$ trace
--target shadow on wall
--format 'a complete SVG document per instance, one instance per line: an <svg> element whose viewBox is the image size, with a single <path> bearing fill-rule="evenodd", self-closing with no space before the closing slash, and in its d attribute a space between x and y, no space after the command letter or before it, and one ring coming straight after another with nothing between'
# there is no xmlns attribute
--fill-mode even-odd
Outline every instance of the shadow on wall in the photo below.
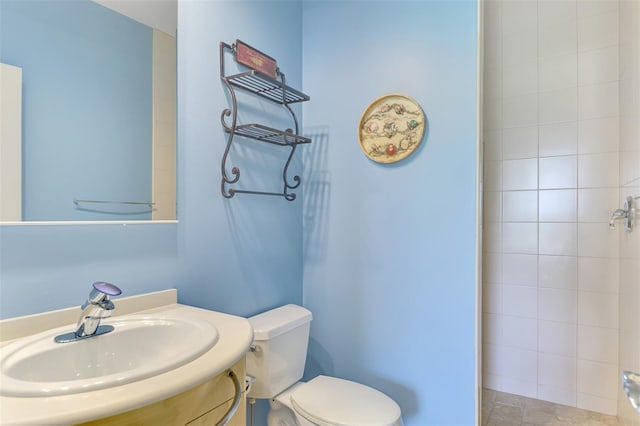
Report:
<svg viewBox="0 0 640 426"><path fill-rule="evenodd" d="M238 260L238 272L241 276L237 286L244 286L243 295L249 305L258 307L260 311L290 302L300 303L301 291L299 284L301 277L301 208L299 198L292 202L286 201L283 197L247 194L238 194L229 200L223 199L226 219L235 256L230 258ZM278 192L282 191L282 172L289 150L280 147L249 140L243 140L232 146L227 167L239 166L241 173L236 189L245 189ZM296 153L289 169L289 176L298 175L301 167L301 160ZM245 314L256 314L255 308L250 308ZM300 197L301 189L292 191ZM217 195L221 198L220 189L216 188Z"/></svg>
<svg viewBox="0 0 640 426"><path fill-rule="evenodd" d="M408 420L419 412L418 400L414 391L411 389L401 385L399 383L382 378L369 371L366 375L369 385L377 389L384 389L386 394L397 402L402 400L402 417L406 425ZM428 411L429 407L426 408Z"/></svg>
<svg viewBox="0 0 640 426"><path fill-rule="evenodd" d="M327 225L329 221L329 210L331 186L331 174L328 168L328 160L329 126L319 126L304 129L303 134L312 140L312 143L302 147L303 170L302 191L304 195L303 208L303 258L305 262L318 262L323 260L327 245Z"/></svg>
<svg viewBox="0 0 640 426"><path fill-rule="evenodd" d="M320 375L334 376L335 372L334 364L330 353L316 340L310 337L304 374L302 380L306 382Z"/></svg>

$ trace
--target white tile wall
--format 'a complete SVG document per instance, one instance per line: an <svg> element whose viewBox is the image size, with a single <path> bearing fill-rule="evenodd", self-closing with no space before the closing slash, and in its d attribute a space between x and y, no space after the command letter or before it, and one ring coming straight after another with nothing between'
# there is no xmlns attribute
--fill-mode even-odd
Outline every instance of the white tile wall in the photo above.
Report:
<svg viewBox="0 0 640 426"><path fill-rule="evenodd" d="M615 258L594 258L580 257L578 263L578 274L581 290L618 294L619 282L619 259Z"/></svg>
<svg viewBox="0 0 640 426"><path fill-rule="evenodd" d="M486 97L485 95L485 101L498 100L502 98L502 82L503 76L501 68L495 68L490 71L492 72L484 73L483 78L483 85L485 88Z"/></svg>
<svg viewBox="0 0 640 426"><path fill-rule="evenodd" d="M508 222L536 222L538 219L538 195L537 191L503 191L503 221Z"/></svg>
<svg viewBox="0 0 640 426"><path fill-rule="evenodd" d="M579 293L578 312L578 316L580 324L588 325L596 327L602 327L611 328L617 330L618 326L618 307L619 299L618 294L583 291Z"/></svg>
<svg viewBox="0 0 640 426"><path fill-rule="evenodd" d="M485 223L483 227L483 253L502 253L502 223Z"/></svg>
<svg viewBox="0 0 640 426"><path fill-rule="evenodd" d="M578 129L578 152L581 154L587 154L611 152L617 153L619 149L619 132L620 122L619 117L608 117L604 118L580 121Z"/></svg>
<svg viewBox="0 0 640 426"><path fill-rule="evenodd" d="M538 48L537 31L532 30L513 33L504 35L502 41L502 63L505 65L509 65L532 60L537 60Z"/></svg>
<svg viewBox="0 0 640 426"><path fill-rule="evenodd" d="M536 60L531 61L527 61L504 67L502 71L503 75L502 88L502 93L505 98L521 95L536 93L538 88L538 65Z"/></svg>
<svg viewBox="0 0 640 426"><path fill-rule="evenodd" d="M591 0L589 1L583 1L577 2L577 8L578 16L581 18L609 13L618 13L618 2L614 0Z"/></svg>
<svg viewBox="0 0 640 426"><path fill-rule="evenodd" d="M539 356L539 368L538 383L542 385L550 385L557 388L567 389L571 389L575 387L576 379L576 361L575 357L568 357L542 353Z"/></svg>
<svg viewBox="0 0 640 426"><path fill-rule="evenodd" d="M581 120L598 118L616 116L619 114L619 86L618 82L606 83L579 87L578 92L578 115Z"/></svg>
<svg viewBox="0 0 640 426"><path fill-rule="evenodd" d="M578 51L582 52L612 46L618 44L618 13L615 11L605 13L601 13L585 16L582 15L578 17L577 28L578 38ZM589 3L589 1L579 1L580 4Z"/></svg>
<svg viewBox="0 0 640 426"><path fill-rule="evenodd" d="M577 17L577 6L575 0L558 0L554 1L547 1L539 2L538 7L538 18L540 27L544 28L551 25L558 25L570 21L576 21Z"/></svg>
<svg viewBox="0 0 640 426"><path fill-rule="evenodd" d="M577 257L567 256L547 256L539 255L539 270L538 274L539 278L538 283L540 287L547 287L563 289L572 289L577 290L578 284L578 280Z"/></svg>
<svg viewBox="0 0 640 426"><path fill-rule="evenodd" d="M498 253L485 252L487 253L483 253L483 282L493 284L500 284L502 281L502 255Z"/></svg>
<svg viewBox="0 0 640 426"><path fill-rule="evenodd" d="M528 127L519 127L507 129L504 129L502 133L503 147L503 159L507 160L516 159L537 158L538 154L538 126L530 126Z"/></svg>
<svg viewBox="0 0 640 426"><path fill-rule="evenodd" d="M538 318L545 320L577 324L577 312L578 298L577 291L573 290L568 290L548 288L539 288L538 293L539 301Z"/></svg>
<svg viewBox="0 0 640 426"><path fill-rule="evenodd" d="M483 206L484 210L483 212L484 216L484 220L488 222L498 222L502 221L502 193L495 191L493 192L487 192L484 194L485 200Z"/></svg>
<svg viewBox="0 0 640 426"><path fill-rule="evenodd" d="M484 104L483 112L484 120L484 125L485 129L490 130L497 129L501 129L502 125L502 99L493 100L489 99L485 99Z"/></svg>
<svg viewBox="0 0 640 426"><path fill-rule="evenodd" d="M576 358L576 329L575 324L544 320L540 320L538 324L539 334L539 344L538 348L541 353L552 354Z"/></svg>
<svg viewBox="0 0 640 426"><path fill-rule="evenodd" d="M578 360L577 367L577 386L578 392L603 398L611 399L615 400L617 392L618 381L616 365L600 363L586 360Z"/></svg>
<svg viewBox="0 0 640 426"><path fill-rule="evenodd" d="M485 247L490 250L485 257L484 307L486 320L484 384L496 389L612 414L617 410L618 355L623 360L620 315L626 319L640 311L640 307L625 299L624 307L619 300L633 286L619 287L631 269L640 271L639 260L619 260L622 255L640 243L630 243L608 227L609 214L620 206L622 176L625 184L639 186L640 160L640 140L640 117L624 115L628 110L639 110L640 88L635 96L627 93L640 86L637 75L640 68L639 30L619 36L618 21L629 18L627 0L508 0L491 2L485 9L485 23L491 23L485 34L485 75L485 113ZM640 6L635 6L634 25L640 22ZM619 45L623 39L635 47L625 50ZM631 82L620 77L626 72L637 77Z"/></svg>
<svg viewBox="0 0 640 426"><path fill-rule="evenodd" d="M500 346L488 343L483 344L483 351L486 355L486 361L488 361L484 363L483 369L485 373L488 372L492 374L501 375L501 353L502 351Z"/></svg>
<svg viewBox="0 0 640 426"><path fill-rule="evenodd" d="M618 81L619 77L618 58L618 46L614 45L606 48L581 52L578 54L578 81L579 85L588 85L609 82Z"/></svg>
<svg viewBox="0 0 640 426"><path fill-rule="evenodd" d="M537 254L538 248L538 223L505 223L503 225L503 232L502 249L504 253Z"/></svg>
<svg viewBox="0 0 640 426"><path fill-rule="evenodd" d="M620 69L620 180L620 200L627 195L640 195L640 12L640 1L625 0L619 3L620 37L619 65ZM624 232L619 225L620 266L619 273L620 278L619 293L619 368L640 372L640 328L638 327L640 307L640 290L638 286L640 271L640 233L637 228L632 234ZM640 414L633 409L618 386L618 416L624 424L631 426L640 426ZM609 400L603 401L585 401L592 404L601 403L608 404Z"/></svg>
<svg viewBox="0 0 640 426"><path fill-rule="evenodd" d="M516 317L508 317L508 321L504 322L503 335L503 342L504 346L537 351L538 336L537 321L534 314L533 318Z"/></svg>
<svg viewBox="0 0 640 426"><path fill-rule="evenodd" d="M577 228L575 223L539 223L539 253L546 255L553 255L576 256L578 243L577 234Z"/></svg>
<svg viewBox="0 0 640 426"><path fill-rule="evenodd" d="M487 130L484 134L484 150L483 155L484 161L500 161L502 158L502 131L498 130Z"/></svg>
<svg viewBox="0 0 640 426"><path fill-rule="evenodd" d="M483 312L487 313L500 314L502 313L502 285L498 284L497 285L485 284L483 287Z"/></svg>
<svg viewBox="0 0 640 426"><path fill-rule="evenodd" d="M636 151L628 151L624 152L624 156L621 156L620 161L621 168L620 171L620 176L621 182L635 182L635 186L637 187L640 180L640 150ZM634 122L638 124L638 121ZM637 194L637 191L633 193Z"/></svg>
<svg viewBox="0 0 640 426"><path fill-rule="evenodd" d="M539 220L542 222L577 222L577 192L574 188L569 190L539 190Z"/></svg>
<svg viewBox="0 0 640 426"><path fill-rule="evenodd" d="M507 2L503 3L502 12L502 28L503 34L507 35L524 31L537 31L537 13L538 6L536 1L526 0L518 4L514 2Z"/></svg>
<svg viewBox="0 0 640 426"><path fill-rule="evenodd" d="M506 284L516 285L520 285L536 287L538 281L537 276L538 260L538 256L534 255L518 254L509 254L505 253L502 257L503 261L503 267L502 282Z"/></svg>
<svg viewBox="0 0 640 426"><path fill-rule="evenodd" d="M553 386L547 385L538 385L538 398L546 401L550 401L558 404L570 406L576 406L576 396L575 385L568 389L566 388L558 388Z"/></svg>
<svg viewBox="0 0 640 426"><path fill-rule="evenodd" d="M578 223L578 237L580 241L579 255L586 257L609 258L618 258L619 249L618 245L619 237L618 233L611 230L606 223Z"/></svg>
<svg viewBox="0 0 640 426"><path fill-rule="evenodd" d="M502 345L502 329L503 325L500 316L495 314L483 313L483 344L489 344Z"/></svg>
<svg viewBox="0 0 640 426"><path fill-rule="evenodd" d="M580 155L578 158L579 165L578 170L578 188L585 188L618 187L618 181L619 167L618 165L619 157L618 153L605 153L601 154L596 154Z"/></svg>
<svg viewBox="0 0 640 426"><path fill-rule="evenodd" d="M490 38L487 38L488 43L485 45L484 54L485 63L485 67L493 72L496 70L501 68L502 64L502 47L501 38L496 42L491 42L494 41Z"/></svg>
<svg viewBox="0 0 640 426"><path fill-rule="evenodd" d="M538 362L537 357L537 352L523 349L505 347L503 351L503 376L520 381L530 382L535 384L537 380L537 366ZM525 388L527 386L523 384Z"/></svg>
<svg viewBox="0 0 640 426"><path fill-rule="evenodd" d="M504 191L515 190L534 190L538 188L538 159L524 159L522 160L505 160L503 163L503 177L502 188Z"/></svg>
<svg viewBox="0 0 640 426"><path fill-rule="evenodd" d="M529 94L505 98L503 101L502 107L503 113L503 124L504 128L509 128L523 126L537 125L537 118L538 98L537 94Z"/></svg>
<svg viewBox="0 0 640 426"><path fill-rule="evenodd" d="M603 188L599 189L582 189L578 190L578 220L581 222L608 222L610 215L618 206L619 192L618 188Z"/></svg>
<svg viewBox="0 0 640 426"><path fill-rule="evenodd" d="M501 379L504 391L508 393L512 393L529 397L535 398L537 394L537 389L536 380L528 380L516 379L505 373ZM535 354L535 351L530 353Z"/></svg>
<svg viewBox="0 0 640 426"><path fill-rule="evenodd" d="M505 284L503 287L503 306L502 313L506 316L518 316L528 318L536 318L537 314L537 289L533 287L514 285L509 285ZM505 321L504 327L506 327L510 321Z"/></svg>
<svg viewBox="0 0 640 426"><path fill-rule="evenodd" d="M609 364L616 365L618 361L618 329L587 326L578 326L578 356L582 359L600 362Z"/></svg>
<svg viewBox="0 0 640 426"><path fill-rule="evenodd" d="M539 31L539 53L540 57L545 57L571 54L576 52L577 38L577 23L574 19L557 24L550 25L540 28L544 30Z"/></svg>
<svg viewBox="0 0 640 426"><path fill-rule="evenodd" d="M603 398L587 394L581 393L577 395L577 406L581 408L587 409L593 411L604 413L610 415L616 415L616 400L609 398Z"/></svg>
<svg viewBox="0 0 640 426"><path fill-rule="evenodd" d="M485 161L484 166L484 178L483 183L485 192L490 191L498 191L502 190L502 161Z"/></svg>
<svg viewBox="0 0 640 426"><path fill-rule="evenodd" d="M575 155L578 151L578 126L576 122L568 122L566 123L558 123L543 125L539 126L539 155L542 157L566 155Z"/></svg>
<svg viewBox="0 0 640 426"><path fill-rule="evenodd" d="M539 93L539 101L538 110L539 122L543 124L560 122L575 121L578 115L578 88L572 87L546 92Z"/></svg>
<svg viewBox="0 0 640 426"><path fill-rule="evenodd" d="M577 156L562 156L558 157L545 157L539 159L539 189L545 189L575 188L577 180L577 163L578 159Z"/></svg>
<svg viewBox="0 0 640 426"><path fill-rule="evenodd" d="M548 91L566 88L577 87L578 75L577 61L578 57L575 53L573 54L540 58L538 63L539 79L539 87L540 91Z"/></svg>

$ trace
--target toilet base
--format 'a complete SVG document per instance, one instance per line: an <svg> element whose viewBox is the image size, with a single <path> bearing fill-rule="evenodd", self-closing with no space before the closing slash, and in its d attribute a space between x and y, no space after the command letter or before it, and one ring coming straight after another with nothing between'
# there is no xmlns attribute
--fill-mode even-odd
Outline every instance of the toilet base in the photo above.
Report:
<svg viewBox="0 0 640 426"><path fill-rule="evenodd" d="M285 390L269 401L270 409L267 420L267 426L316 426L303 417L296 413L291 402L290 395L300 386L304 385L304 382L298 382Z"/></svg>

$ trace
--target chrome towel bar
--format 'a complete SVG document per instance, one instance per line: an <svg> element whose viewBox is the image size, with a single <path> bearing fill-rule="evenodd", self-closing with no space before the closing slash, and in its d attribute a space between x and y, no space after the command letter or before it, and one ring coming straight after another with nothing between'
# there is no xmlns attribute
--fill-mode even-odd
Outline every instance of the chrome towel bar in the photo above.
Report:
<svg viewBox="0 0 640 426"><path fill-rule="evenodd" d="M152 208L155 204L155 202L147 201L149 202L143 201L144 202L132 201L125 201L103 200L94 200L78 199L74 199L73 202L76 206L82 203L87 203L110 204L134 205L146 205Z"/></svg>

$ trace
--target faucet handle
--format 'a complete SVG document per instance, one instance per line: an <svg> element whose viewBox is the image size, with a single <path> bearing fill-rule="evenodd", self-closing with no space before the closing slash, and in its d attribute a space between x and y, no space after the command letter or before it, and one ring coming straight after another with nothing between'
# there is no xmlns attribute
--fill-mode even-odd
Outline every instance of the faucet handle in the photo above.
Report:
<svg viewBox="0 0 640 426"><path fill-rule="evenodd" d="M94 282L93 285L93 289L90 294L88 298L87 302L91 304L95 304L99 303L110 296L116 296L122 293L121 289L114 285L106 282Z"/></svg>
<svg viewBox="0 0 640 426"><path fill-rule="evenodd" d="M104 294L111 296L117 296L121 294L122 293L121 289L116 286L116 285L105 282L94 282L93 284L93 288L98 291Z"/></svg>

